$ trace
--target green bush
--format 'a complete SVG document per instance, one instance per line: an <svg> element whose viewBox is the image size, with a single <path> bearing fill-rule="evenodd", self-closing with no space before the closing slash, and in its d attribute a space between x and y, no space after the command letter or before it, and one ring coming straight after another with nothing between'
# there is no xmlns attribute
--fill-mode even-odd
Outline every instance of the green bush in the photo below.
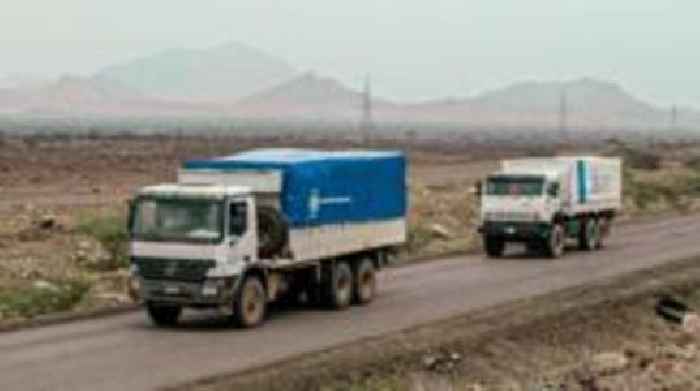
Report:
<svg viewBox="0 0 700 391"><path fill-rule="evenodd" d="M51 283L52 288L40 287L34 286L27 288L9 291L0 291L0 318L7 318L22 317L29 318L44 314L60 311L66 311L71 309L84 297L90 286L86 281L78 280Z"/></svg>
<svg viewBox="0 0 700 391"><path fill-rule="evenodd" d="M638 208L644 210L655 203L666 202L676 209L684 211L687 207L683 196L692 197L700 196L700 176L685 178L678 178L667 183L661 183L637 180L631 171L625 169L624 174L624 189L626 196L630 198Z"/></svg>
<svg viewBox="0 0 700 391"><path fill-rule="evenodd" d="M700 197L700 173L696 174L688 177L683 180L682 184L683 190L684 188L686 194L691 197Z"/></svg>
<svg viewBox="0 0 700 391"><path fill-rule="evenodd" d="M695 156L686 162L686 166L689 168L694 170L700 172L700 156Z"/></svg>
<svg viewBox="0 0 700 391"><path fill-rule="evenodd" d="M128 235L125 218L123 216L112 214L113 215L95 216L88 216L81 219L77 227L77 232L94 237L104 248L108 253L110 257L109 262L102 264L101 268L108 270L114 270L119 268L128 266L127 246L128 242Z"/></svg>
<svg viewBox="0 0 700 391"><path fill-rule="evenodd" d="M661 155L650 151L646 151L638 149L626 148L622 150L622 156L626 165L631 168L647 170L657 170L661 168L662 160Z"/></svg>
<svg viewBox="0 0 700 391"><path fill-rule="evenodd" d="M622 157L625 167L634 169L649 170L657 170L661 168L663 160L661 154L654 151L652 147L645 148L628 145L620 141L616 140L610 142L613 148L610 154L614 156Z"/></svg>
<svg viewBox="0 0 700 391"><path fill-rule="evenodd" d="M417 224L413 224L409 226L406 248L411 251L415 251L420 249L428 245L432 241L433 235L429 228L423 225Z"/></svg>

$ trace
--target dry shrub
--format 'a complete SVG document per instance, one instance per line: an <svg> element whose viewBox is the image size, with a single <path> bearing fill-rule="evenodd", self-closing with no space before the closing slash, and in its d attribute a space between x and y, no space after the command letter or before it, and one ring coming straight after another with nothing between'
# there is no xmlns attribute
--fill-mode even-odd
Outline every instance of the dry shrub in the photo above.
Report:
<svg viewBox="0 0 700 391"><path fill-rule="evenodd" d="M461 183L451 183L447 185L436 187L427 186L415 181L411 184L409 222L409 233L407 248L411 255L425 255L470 250L474 242L475 232L475 221L477 213L477 201L471 191L471 184ZM448 238L444 237L436 232L436 225L450 233Z"/></svg>
<svg viewBox="0 0 700 391"><path fill-rule="evenodd" d="M126 267L128 263L127 249L128 241L128 235L125 218L117 214L109 214L111 215L97 216L83 216L77 227L77 232L94 237L104 248L110 255L109 259L102 263L99 268L102 270L115 270L119 268Z"/></svg>

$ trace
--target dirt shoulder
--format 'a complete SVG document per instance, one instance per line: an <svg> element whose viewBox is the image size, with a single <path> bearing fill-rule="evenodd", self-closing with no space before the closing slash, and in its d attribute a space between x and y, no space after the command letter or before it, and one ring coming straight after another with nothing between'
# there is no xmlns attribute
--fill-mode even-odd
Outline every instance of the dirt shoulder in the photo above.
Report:
<svg viewBox="0 0 700 391"><path fill-rule="evenodd" d="M359 342L293 358L247 372L220 376L176 387L172 390L397 390L506 389L577 389L596 390L612 383L612 389L644 390L660 386L681 390L697 389L698 367L694 350L700 334L690 334L656 315L654 307L660 295L671 293L700 308L700 259L691 259L595 284L569 289L528 300L522 300L438 322L413 328L386 337L367 339ZM641 379L642 383L633 383L634 379Z"/></svg>

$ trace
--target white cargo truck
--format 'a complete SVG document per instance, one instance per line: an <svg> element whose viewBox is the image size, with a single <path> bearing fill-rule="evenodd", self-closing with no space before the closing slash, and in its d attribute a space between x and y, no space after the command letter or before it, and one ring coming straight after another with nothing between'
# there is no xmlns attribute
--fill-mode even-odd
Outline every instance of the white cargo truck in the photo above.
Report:
<svg viewBox="0 0 700 391"><path fill-rule="evenodd" d="M612 158L580 156L546 158L529 158L503 161L500 171L489 176L479 188L481 203L481 224L480 228L486 253L491 257L501 257L508 242L523 242L530 252L542 251L555 259L563 254L567 240L576 240L579 248L585 250L595 250L601 248L610 231L612 222L620 210L622 203L622 168L620 159Z"/></svg>
<svg viewBox="0 0 700 391"><path fill-rule="evenodd" d="M140 189L131 203L129 223L132 291L142 300L151 319L156 325L172 325L178 322L183 307L215 308L243 327L254 327L264 320L268 303L277 299L301 297L322 301L337 309L345 308L352 303L365 304L372 300L376 291L376 272L406 239L406 202L405 159L402 153L360 151L338 152L280 149L252 151L215 159L187 161L180 171L177 183L150 186Z"/></svg>

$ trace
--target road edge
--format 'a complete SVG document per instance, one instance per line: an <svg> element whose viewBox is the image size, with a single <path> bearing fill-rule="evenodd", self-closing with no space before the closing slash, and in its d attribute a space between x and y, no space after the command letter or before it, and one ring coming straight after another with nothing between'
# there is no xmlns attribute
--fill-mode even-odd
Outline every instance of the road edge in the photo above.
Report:
<svg viewBox="0 0 700 391"><path fill-rule="evenodd" d="M67 311L48 314L28 319L18 320L0 321L0 333L5 333L27 329L70 323L77 321L96 319L108 317L136 311L140 309L142 305L137 303L127 303L114 306L86 311ZM398 268L407 267L427 262L438 261L461 256L473 256L481 253L481 246L478 245L471 249L447 251L437 254L433 254L404 257L387 265L388 268ZM659 216L639 216L620 221L617 226L626 226L641 225L651 222ZM676 212L662 214L662 219L667 220L680 217Z"/></svg>
<svg viewBox="0 0 700 391"><path fill-rule="evenodd" d="M21 330L69 323L77 321L104 318L118 315L139 310L141 305L137 303L129 303L86 311L74 312L70 311L60 312L38 316L30 319L2 322L0 322L0 333L6 333Z"/></svg>

